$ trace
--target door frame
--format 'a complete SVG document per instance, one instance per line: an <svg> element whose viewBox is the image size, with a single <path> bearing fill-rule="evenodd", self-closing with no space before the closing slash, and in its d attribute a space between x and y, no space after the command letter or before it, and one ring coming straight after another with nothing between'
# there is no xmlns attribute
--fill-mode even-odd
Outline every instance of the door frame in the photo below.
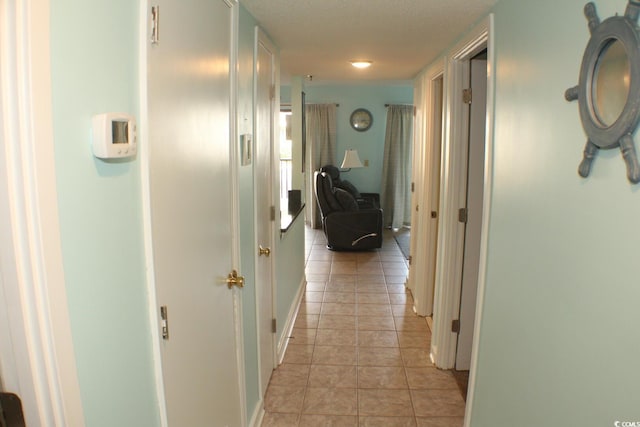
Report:
<svg viewBox="0 0 640 427"><path fill-rule="evenodd" d="M483 315L487 265L488 243L493 182L494 135L496 74L494 23L494 17L491 13L488 18L487 59L487 99L485 143L485 161L483 207L483 217L481 235L476 311L474 323L474 337L472 347L471 363L465 414L465 427L471 427L471 415L474 403L476 377L478 361L479 337Z"/></svg>
<svg viewBox="0 0 640 427"><path fill-rule="evenodd" d="M415 295L415 291L421 281L416 279L422 275L422 263L417 262L419 249L418 238L421 235L422 225L419 208L422 203L422 199L421 184L426 181L423 178L425 166L424 154L427 143L425 136L425 110L424 106L425 92L425 79L421 76L415 80L413 91L414 119L412 151L412 171L411 194L411 233L409 253L409 266L408 275L406 281L406 287ZM414 298L414 310L417 314L422 315L418 310L418 301Z"/></svg>
<svg viewBox="0 0 640 427"><path fill-rule="evenodd" d="M459 324L456 350L455 369L462 371L469 370L470 366L471 349L474 330L475 313L477 294L477 286L480 236L482 232L482 213L484 178L484 154L486 143L486 106L487 60L474 58L469 59L469 80L473 98L469 110L468 136L467 141L468 152L467 161L466 200L465 207L468 217L465 224L460 306L458 317Z"/></svg>
<svg viewBox="0 0 640 427"><path fill-rule="evenodd" d="M0 147L4 164L0 169L0 197L7 202L0 211L0 233L8 238L0 239L0 253L4 270L0 271L1 303L9 324L2 328L2 333L11 335L11 346L0 349L0 356L6 362L0 367L2 376L14 387L21 397L27 423L37 425L85 425L72 338L64 274L58 211L54 150L50 48L50 0L0 2L0 15L3 19L0 35L0 84L2 96L0 102Z"/></svg>
<svg viewBox="0 0 640 427"><path fill-rule="evenodd" d="M440 131L436 126L437 114L434 108L437 99L434 91L436 82L444 73L444 61L437 61L421 78L422 93L421 106L416 108L421 112L419 119L422 123L420 131L420 139L415 140L417 146L424 140L423 148L420 154L421 171L415 177L417 203L413 208L418 224L414 239L412 235L412 245L416 247L411 251L412 259L410 270L411 289L414 294L414 309L419 316L431 316L433 312L433 294L434 284L432 268L436 254L429 243L438 237L431 224L431 211L434 195L440 188L434 188L432 177L437 168L441 170L442 155L434 156L435 151L441 152L442 138L443 131L442 126L444 114L440 117Z"/></svg>
<svg viewBox="0 0 640 427"><path fill-rule="evenodd" d="M279 73L279 64L276 46L261 27L255 25L254 36L253 92L253 135L257 136L257 119L258 67L258 52L260 44L264 45L267 50L272 53L272 72L271 81L274 88L274 93L271 102L271 122L269 150L270 156L271 181L267 183L265 191L269 192L270 205L276 210L276 219L279 218L279 196L276 201L274 189L276 188L275 177L279 175L279 165L276 161L275 147L277 119L280 108L277 77ZM274 319L276 315L276 281L275 270L277 254L275 242L277 237L276 230L280 231L279 222L275 220L269 220L269 233L271 253L268 259L271 264L271 272L270 276L271 286L271 312ZM262 382L263 361L260 356L260 313L259 306L260 302L256 294L256 327L258 351L258 368L259 376L258 381L260 392L267 389ZM273 369L277 367L278 362L276 332L271 332L271 342ZM258 243L257 235L260 220L255 214L257 207L254 213L254 244ZM254 269L257 278L259 256L254 256ZM254 180L254 206L257 206L257 186ZM261 394L260 399L265 399Z"/></svg>
<svg viewBox="0 0 640 427"><path fill-rule="evenodd" d="M148 82L149 18L152 1L146 0L140 2L139 17L139 106L139 150L141 177L141 197L143 224L144 253L146 272L146 282L148 301L148 310L152 348L153 368L160 422L160 427L169 427L162 369L160 320L159 318L153 258L153 240L151 222L151 198L150 189L148 135L149 124L148 115ZM239 217L238 160L237 99L238 94L237 57L238 48L239 8L237 0L222 0L231 10L231 24L229 70L230 75L229 136L231 216L231 268L240 272ZM242 318L242 292L236 287L230 290L233 296L233 301L236 359L240 397L239 395L242 427L247 425L247 408L243 336L244 332Z"/></svg>
<svg viewBox="0 0 640 427"><path fill-rule="evenodd" d="M486 270L487 240L489 224L492 180L493 130L495 80L495 56L493 34L494 18L491 13L453 48L446 62L444 105L443 152L440 211L436 281L431 358L436 366L443 369L454 368L458 333L452 332L452 321L458 317L460 305L462 262L464 247L464 224L458 221L458 208L465 206L466 194L466 159L468 147L463 143L469 119L461 94L468 84L469 60L483 49L487 48L487 113L484 192L483 201L483 216L478 279L478 293L471 366L469 391L473 389L477 359L477 337L481 322ZM467 410L471 407L469 398Z"/></svg>
<svg viewBox="0 0 640 427"><path fill-rule="evenodd" d="M147 298L151 343L153 362L153 372L156 388L155 390L160 424L161 427L168 427L168 420L160 351L161 341L160 329L156 327L158 323L157 304L157 296L155 284L155 271L153 261L154 257L152 239L151 213L150 178L148 132L149 128L148 121L148 55L148 47L149 39L147 35L149 31L148 19L151 2L147 0L140 2L139 17L139 62L138 66L139 74L139 116L138 125L139 131L138 135L139 143L138 154L140 163L141 194L144 256L146 275Z"/></svg>

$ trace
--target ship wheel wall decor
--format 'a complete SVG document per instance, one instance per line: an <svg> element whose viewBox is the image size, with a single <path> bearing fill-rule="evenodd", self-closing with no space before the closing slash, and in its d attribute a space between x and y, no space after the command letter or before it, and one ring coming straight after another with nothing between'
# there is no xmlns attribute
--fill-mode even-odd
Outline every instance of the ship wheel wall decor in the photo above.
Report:
<svg viewBox="0 0 640 427"><path fill-rule="evenodd" d="M640 11L640 1L629 0L624 16L614 16L600 21L594 3L587 3L584 10L591 36L585 50L580 70L578 85L565 91L565 99L569 101L578 100L581 122L588 139L583 154L583 159L578 168L579 175L585 178L589 175L593 161L599 149L610 149L619 147L626 166L628 180L634 184L640 182L640 171L633 139L633 135L640 119L640 38L637 24Z"/></svg>

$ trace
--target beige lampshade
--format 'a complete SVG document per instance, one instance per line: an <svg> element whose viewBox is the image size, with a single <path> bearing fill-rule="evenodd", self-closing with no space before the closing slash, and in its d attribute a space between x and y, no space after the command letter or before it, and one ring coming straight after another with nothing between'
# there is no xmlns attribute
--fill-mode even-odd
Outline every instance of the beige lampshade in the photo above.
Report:
<svg viewBox="0 0 640 427"><path fill-rule="evenodd" d="M364 167L359 157L357 150L353 149L347 149L341 166L342 169L359 168Z"/></svg>

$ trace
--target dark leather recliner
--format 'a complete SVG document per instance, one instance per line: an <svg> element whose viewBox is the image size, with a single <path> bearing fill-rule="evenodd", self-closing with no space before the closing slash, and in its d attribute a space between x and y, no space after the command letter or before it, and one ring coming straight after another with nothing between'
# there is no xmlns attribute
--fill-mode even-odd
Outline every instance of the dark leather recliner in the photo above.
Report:
<svg viewBox="0 0 640 427"><path fill-rule="evenodd" d="M334 250L366 250L380 248L382 243L383 211L379 208L361 208L353 195L344 189L333 186L332 179L328 172L315 172L315 189L316 197L321 213L323 228L327 241L328 248Z"/></svg>
<svg viewBox="0 0 640 427"><path fill-rule="evenodd" d="M330 176L334 187L341 188L352 194L356 200L360 208L380 208L380 198L378 193L360 193L354 185L347 180L342 180L340 177L340 171L335 165L325 165L320 168L320 172L325 172Z"/></svg>

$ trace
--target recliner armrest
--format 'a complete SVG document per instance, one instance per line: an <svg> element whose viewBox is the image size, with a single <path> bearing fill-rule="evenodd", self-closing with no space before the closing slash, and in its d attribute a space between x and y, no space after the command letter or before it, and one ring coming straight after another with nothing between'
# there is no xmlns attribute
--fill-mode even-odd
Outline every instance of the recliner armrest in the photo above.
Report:
<svg viewBox="0 0 640 427"><path fill-rule="evenodd" d="M380 197L378 193L361 193L359 198L356 199L360 209L380 209Z"/></svg>
<svg viewBox="0 0 640 427"><path fill-rule="evenodd" d="M332 221L338 221L355 225L360 224L372 224L377 222L378 218L382 219L382 209L362 209L355 211L342 211L332 212L326 219L332 218Z"/></svg>
<svg viewBox="0 0 640 427"><path fill-rule="evenodd" d="M371 198L377 201L381 200L380 199L380 197L379 193L360 193L363 198Z"/></svg>

